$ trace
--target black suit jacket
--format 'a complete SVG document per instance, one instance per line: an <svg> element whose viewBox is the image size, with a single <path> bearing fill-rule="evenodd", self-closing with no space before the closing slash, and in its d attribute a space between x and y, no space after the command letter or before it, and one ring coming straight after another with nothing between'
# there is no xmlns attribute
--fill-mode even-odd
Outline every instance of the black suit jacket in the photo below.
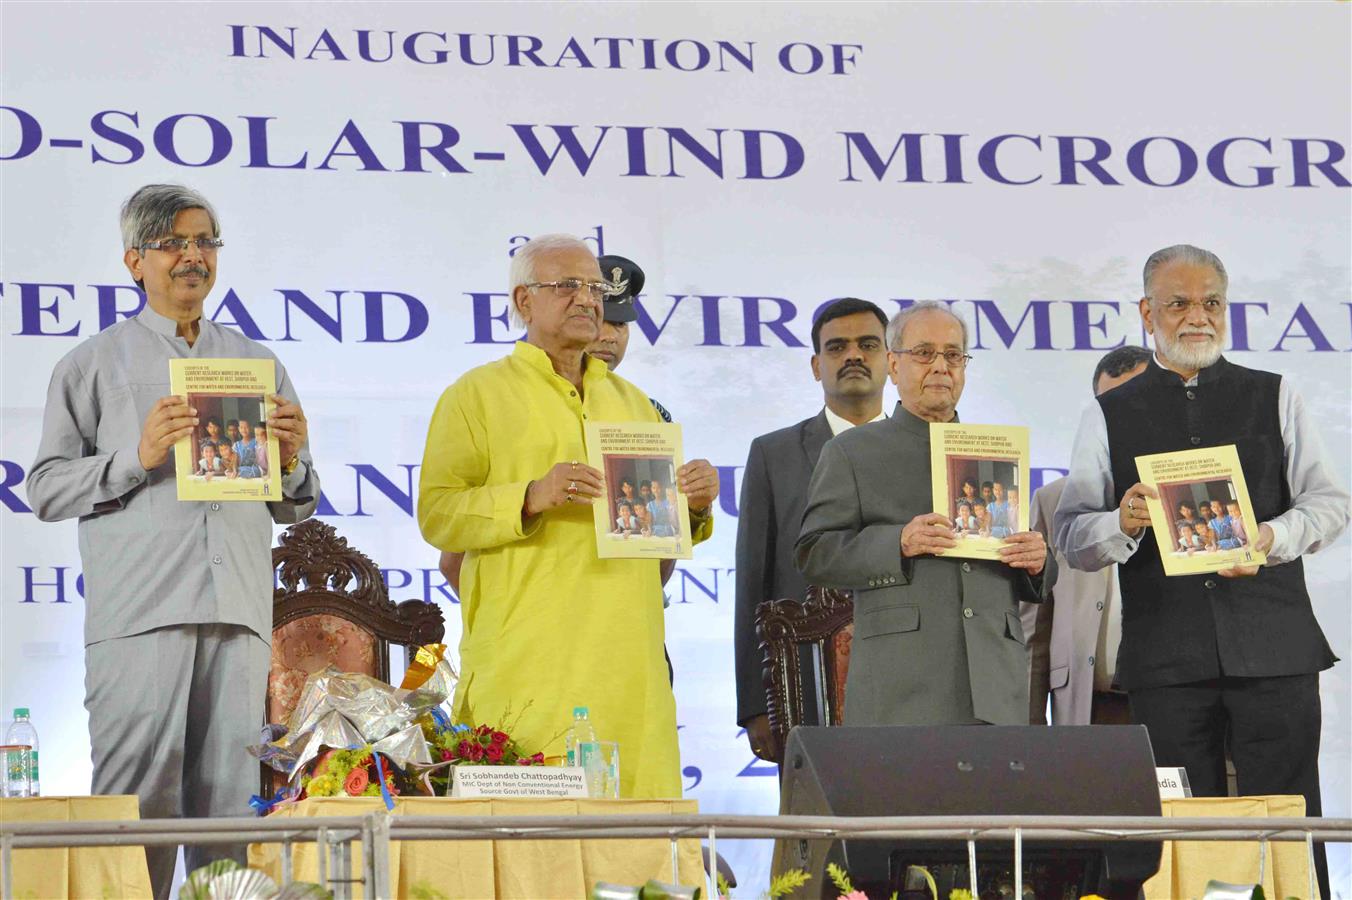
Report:
<svg viewBox="0 0 1352 900"><path fill-rule="evenodd" d="M766 712L766 695L762 674L762 655L755 629L755 610L760 601L805 597L806 583L794 564L794 548L802 523L810 479L824 445L833 436L824 411L811 418L756 438L751 444L740 495L736 548L734 644L737 686L737 719L739 724Z"/></svg>

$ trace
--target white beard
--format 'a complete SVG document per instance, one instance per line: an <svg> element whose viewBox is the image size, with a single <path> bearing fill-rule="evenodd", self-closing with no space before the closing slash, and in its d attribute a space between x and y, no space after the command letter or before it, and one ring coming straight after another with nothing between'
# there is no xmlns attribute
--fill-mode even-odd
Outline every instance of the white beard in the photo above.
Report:
<svg viewBox="0 0 1352 900"><path fill-rule="evenodd" d="M1221 335L1213 332L1210 341L1204 344L1194 344L1178 340L1171 340L1160 330L1155 333L1156 349L1165 360L1185 369L1200 370L1211 366L1220 358L1222 351Z"/></svg>

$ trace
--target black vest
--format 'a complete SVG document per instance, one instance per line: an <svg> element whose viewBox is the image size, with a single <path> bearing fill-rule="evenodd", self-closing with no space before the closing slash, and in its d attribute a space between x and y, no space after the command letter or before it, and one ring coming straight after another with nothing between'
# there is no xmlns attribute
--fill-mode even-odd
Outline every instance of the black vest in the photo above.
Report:
<svg viewBox="0 0 1352 900"><path fill-rule="evenodd" d="M1119 678L1127 690L1187 683L1221 676L1275 676L1314 673L1330 667L1336 660L1313 614L1300 560L1262 567L1255 577L1225 578L1215 575L1165 577L1153 529L1147 528L1133 556L1118 569L1122 593L1122 637ZM1196 386L1187 387L1180 376L1152 362L1140 376L1098 398L1106 421L1116 508L1128 488L1139 481L1136 456L1235 443L1254 511L1254 521L1245 523L1250 538L1256 539L1259 525L1290 508L1290 490L1284 472L1284 449L1279 416L1280 375L1235 366L1223 359L1199 373Z"/></svg>

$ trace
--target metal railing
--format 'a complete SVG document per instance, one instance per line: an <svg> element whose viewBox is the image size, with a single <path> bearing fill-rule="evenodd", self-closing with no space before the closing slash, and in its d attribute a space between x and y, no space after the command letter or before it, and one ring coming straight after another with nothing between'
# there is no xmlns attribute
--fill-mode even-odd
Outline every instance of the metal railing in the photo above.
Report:
<svg viewBox="0 0 1352 900"><path fill-rule="evenodd" d="M978 841L1012 842L1015 859L1015 897L1022 896L1022 853L1025 840L1091 842L1127 840L1258 841L1261 881L1270 841L1304 841L1310 858L1310 896L1315 896L1313 841L1352 842L1352 819L1314 818L1210 818L1043 816L917 816L881 817L771 816L700 814L678 815L476 816L393 816L382 810L359 815L292 819L232 818L62 822L0 822L0 879L5 897L12 896L12 852L21 849L235 843L281 843L282 884L293 881L293 844L316 843L319 881L340 900L351 897L351 885L361 884L366 897L390 898L390 841L663 839L671 841L672 881L676 881L678 839L707 839L711 858L715 858L718 839L954 840L967 842L971 884L976 885L975 847ZM350 878L353 841L361 843L361 878ZM711 879L709 896L719 896Z"/></svg>

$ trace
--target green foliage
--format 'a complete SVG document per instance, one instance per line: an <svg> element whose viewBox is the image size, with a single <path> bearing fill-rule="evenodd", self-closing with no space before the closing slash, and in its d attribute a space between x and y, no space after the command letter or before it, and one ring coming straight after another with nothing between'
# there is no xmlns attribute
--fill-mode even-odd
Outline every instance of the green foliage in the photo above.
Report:
<svg viewBox="0 0 1352 900"><path fill-rule="evenodd" d="M767 896L772 899L786 896L795 890L805 885L812 878L808 873L800 869L792 869L782 873L771 880ZM725 883L720 877L720 892L726 893Z"/></svg>
<svg viewBox="0 0 1352 900"><path fill-rule="evenodd" d="M975 900L971 892L965 889L954 889L950 891L949 900Z"/></svg>
<svg viewBox="0 0 1352 900"><path fill-rule="evenodd" d="M721 871L716 871L716 886L720 897L729 897L731 893L731 886Z"/></svg>
<svg viewBox="0 0 1352 900"><path fill-rule="evenodd" d="M851 893L854 889L846 871L841 867L834 863L828 863L827 869L828 875L835 886L842 893Z"/></svg>

